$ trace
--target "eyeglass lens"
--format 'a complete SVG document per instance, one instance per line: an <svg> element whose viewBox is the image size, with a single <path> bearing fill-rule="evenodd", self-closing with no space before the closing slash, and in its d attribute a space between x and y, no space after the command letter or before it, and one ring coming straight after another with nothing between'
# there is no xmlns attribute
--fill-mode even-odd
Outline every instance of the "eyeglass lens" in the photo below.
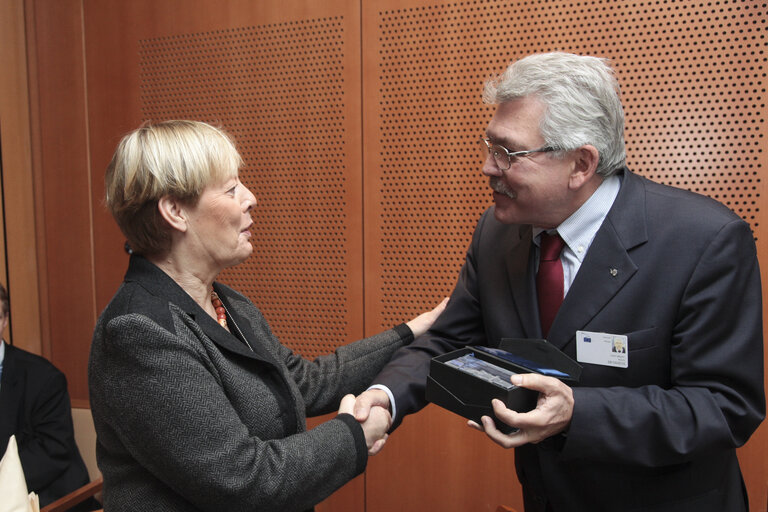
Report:
<svg viewBox="0 0 768 512"><path fill-rule="evenodd" d="M492 143L484 139L481 139L481 147L484 160L488 158L489 154L493 156L494 161L497 167L501 170L505 170L509 168L516 158L509 155L503 147Z"/></svg>

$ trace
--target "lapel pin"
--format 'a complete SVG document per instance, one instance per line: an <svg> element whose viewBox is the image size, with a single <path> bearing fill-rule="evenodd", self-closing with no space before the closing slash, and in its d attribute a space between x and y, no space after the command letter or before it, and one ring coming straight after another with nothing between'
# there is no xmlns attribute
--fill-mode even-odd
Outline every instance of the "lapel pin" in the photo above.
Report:
<svg viewBox="0 0 768 512"><path fill-rule="evenodd" d="M609 271L610 275L614 277L616 277L618 273L617 269L615 268L611 268Z"/></svg>

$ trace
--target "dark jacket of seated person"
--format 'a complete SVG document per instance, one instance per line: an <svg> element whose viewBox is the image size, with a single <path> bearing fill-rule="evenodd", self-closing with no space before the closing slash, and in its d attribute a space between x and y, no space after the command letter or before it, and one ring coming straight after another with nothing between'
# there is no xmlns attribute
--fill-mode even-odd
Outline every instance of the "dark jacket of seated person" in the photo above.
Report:
<svg viewBox="0 0 768 512"><path fill-rule="evenodd" d="M49 504L89 482L89 475L75 443L70 401L65 375L46 359L0 341L0 352L4 352L4 357L0 357L0 439L3 453L12 434L16 436L19 454L28 489L39 496L41 507ZM91 509L87 507L78 510Z"/></svg>

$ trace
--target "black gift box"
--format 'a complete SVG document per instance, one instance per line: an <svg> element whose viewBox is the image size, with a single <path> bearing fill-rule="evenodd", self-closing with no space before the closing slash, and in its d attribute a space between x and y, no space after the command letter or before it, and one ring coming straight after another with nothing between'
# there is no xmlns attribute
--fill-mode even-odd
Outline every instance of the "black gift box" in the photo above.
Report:
<svg viewBox="0 0 768 512"><path fill-rule="evenodd" d="M498 398L510 409L520 412L527 412L536 407L538 392L512 385L509 380L510 373L537 373L555 377L567 383L577 383L583 367L545 340L535 339L517 339L503 338L498 349L478 346L470 346L435 357L431 360L426 389L426 400L480 424L480 416L490 416L502 432L509 433L515 429L495 418L491 404L491 399Z"/></svg>

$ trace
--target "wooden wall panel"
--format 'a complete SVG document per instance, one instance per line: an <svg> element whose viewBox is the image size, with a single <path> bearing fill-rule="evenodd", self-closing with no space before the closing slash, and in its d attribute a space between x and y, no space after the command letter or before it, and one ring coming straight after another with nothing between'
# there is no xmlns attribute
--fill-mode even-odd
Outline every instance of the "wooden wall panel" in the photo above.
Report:
<svg viewBox="0 0 768 512"><path fill-rule="evenodd" d="M400 317L408 316L430 307L452 291L477 219L491 201L486 181L480 174L481 155L478 143L493 110L479 101L483 80L510 59L502 26L494 27L505 15L491 12L499 3L393 2L364 5L363 16L364 109L366 252L366 330L372 333ZM493 511L502 503L522 510L522 494L514 472L514 455L489 442L484 435L468 428L464 419L431 405L409 419L391 436L383 452L370 463L367 473L367 512L397 510Z"/></svg>
<svg viewBox="0 0 768 512"><path fill-rule="evenodd" d="M709 195L725 203L752 224L763 260L768 256L764 240L764 183L766 179L765 102L768 9L764 2L625 2L612 0L570 1L386 1L363 5L363 70L365 170L366 332L375 332L396 319L423 310L451 291L479 213L492 203L486 179L481 175L477 143L493 110L480 102L483 80L503 70L510 61L535 52L567 51L611 58L622 85L630 168L652 179ZM428 407L391 436L384 453L368 469L368 510L493 510L501 502L522 509L511 453L504 453L489 442L478 444L462 419ZM762 426L740 454L754 510L766 510L766 426ZM472 464L472 456L484 462L481 469ZM502 471L506 485L495 481Z"/></svg>
<svg viewBox="0 0 768 512"><path fill-rule="evenodd" d="M281 339L311 357L362 335L362 251L359 63L358 55L359 19L356 3L328 2L319 5L297 2L297 10L248 2L229 2L225 10L206 2L145 2L87 2L85 16L92 154L95 169L104 169L120 136L146 119L193 118L221 124L234 135L246 164L240 176L260 200L254 214L256 224L254 257L222 277L254 299L263 309ZM123 240L103 209L94 214L97 290L97 303L103 308L120 282L124 268ZM93 173L94 206L102 200L103 174Z"/></svg>
<svg viewBox="0 0 768 512"><path fill-rule="evenodd" d="M68 376L69 391L75 403L87 403L87 358L95 317L91 244L91 216L89 166L85 96L82 15L79 1L68 0L60 2L33 1L27 3L27 15L35 27L30 36L36 55L34 70L37 100L34 121L36 188L39 215L36 223L38 252L44 255L39 266L42 288L41 299L43 338L48 340L50 348L42 352Z"/></svg>
<svg viewBox="0 0 768 512"><path fill-rule="evenodd" d="M0 280L13 296L9 329L3 335L6 340L21 348L38 353L43 350L41 327L39 322L41 309L38 287L38 262L35 243L37 238L32 153L30 98L33 94L30 89L28 54L31 50L27 42L27 26L25 22L25 8L23 0L3 0L0 4L0 111L0 144L2 179L2 197L3 205L0 221L1 230L0 237Z"/></svg>

